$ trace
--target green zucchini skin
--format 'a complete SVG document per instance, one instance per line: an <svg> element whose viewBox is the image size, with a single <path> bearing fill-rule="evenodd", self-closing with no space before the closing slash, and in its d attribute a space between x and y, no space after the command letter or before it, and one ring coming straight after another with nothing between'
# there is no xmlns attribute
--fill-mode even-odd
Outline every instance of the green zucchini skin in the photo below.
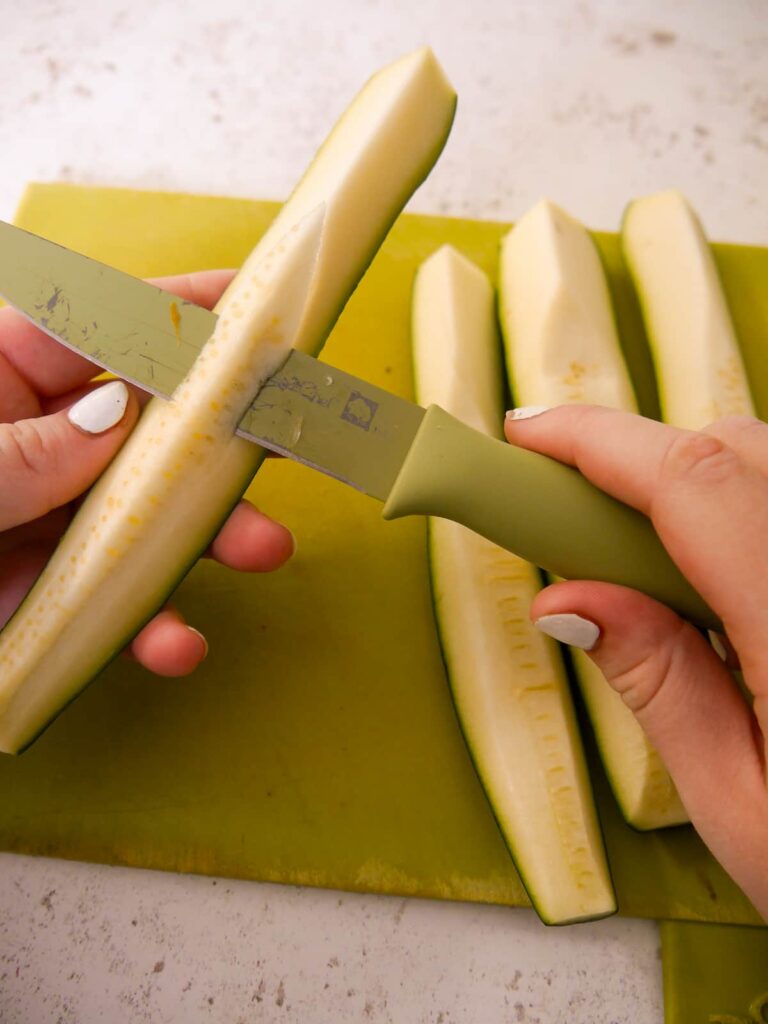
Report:
<svg viewBox="0 0 768 1024"><path fill-rule="evenodd" d="M261 464L263 451L233 434L238 420L256 390L292 346L316 353L406 201L430 171L450 132L457 97L432 52L425 48L384 67L366 84L334 128L309 169L217 305L222 333L211 340L169 403L157 398L150 402L128 441L81 507L51 561L0 635L0 749L13 754L27 747L159 609L213 537ZM295 286L303 274L279 274L279 254L298 225L313 226L318 238L294 241L295 271L307 270L312 256L312 279L303 292ZM368 197L372 169L378 172L375 202ZM132 476L147 473L147 457L153 468L139 487ZM313 211L323 207L322 224L313 222ZM282 319L279 336L273 331L275 315Z"/></svg>
<svg viewBox="0 0 768 1024"><path fill-rule="evenodd" d="M534 566L452 521L429 518L428 547L434 614L449 686L466 745L503 838L534 907L543 922L553 925L596 919L616 912L616 903L563 661L556 644L534 628L527 611L542 581ZM456 251L445 246L420 266L414 288L412 326L417 399L423 404L435 403L484 434L499 435L502 418L502 369L493 309L493 290L486 276Z"/></svg>

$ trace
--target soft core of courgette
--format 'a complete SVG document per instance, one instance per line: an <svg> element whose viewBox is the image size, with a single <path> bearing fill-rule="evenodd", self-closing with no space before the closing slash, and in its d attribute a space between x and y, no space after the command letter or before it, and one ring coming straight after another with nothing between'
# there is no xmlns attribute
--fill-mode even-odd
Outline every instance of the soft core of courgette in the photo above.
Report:
<svg viewBox="0 0 768 1024"><path fill-rule="evenodd" d="M682 194L671 190L632 201L624 213L621 235L622 249L638 298L653 359L663 420L673 426L696 431L722 417L732 415L755 415L755 408L738 341L713 256L697 215Z"/></svg>
<svg viewBox="0 0 768 1024"><path fill-rule="evenodd" d="M606 279L595 245L585 228L553 203L543 200L528 212L502 241L499 277L500 314L507 364L515 401L521 405L555 405L576 402L602 405L637 412L634 393L619 343ZM571 655L607 775L625 820L640 830L677 824L689 820L670 777L635 718L586 653L573 648Z"/></svg>
<svg viewBox="0 0 768 1024"><path fill-rule="evenodd" d="M726 415L754 415L754 407L739 346L713 256L700 222L685 198L677 191L667 191L632 201L624 213L621 234L622 249L638 296L655 369L663 419L671 425L696 430Z"/></svg>
<svg viewBox="0 0 768 1024"><path fill-rule="evenodd" d="M547 924L561 924L613 914L616 906L565 671L557 645L532 627L527 610L542 581L532 565L454 522L435 518L429 520L429 552L435 611L452 694L467 744L497 821L535 909ZM469 425L492 436L500 436L502 420L502 369L495 323L493 290L485 274L453 249L444 246L419 268L414 287L412 321L417 399L422 405L437 404Z"/></svg>
<svg viewBox="0 0 768 1024"><path fill-rule="evenodd" d="M316 353L400 210L430 170L450 131L456 95L431 51L423 48L382 69L367 83L334 128L290 198L218 304L219 326L194 367L169 402L153 398L131 437L83 505L43 574L0 636L0 751L19 752L60 712L163 603L213 537L262 461L264 451L233 435L237 420L266 376L277 367L292 346ZM297 289L307 268L307 252L312 256L312 282L307 298ZM312 211L324 207L322 226ZM300 323L289 322L300 311Z"/></svg>

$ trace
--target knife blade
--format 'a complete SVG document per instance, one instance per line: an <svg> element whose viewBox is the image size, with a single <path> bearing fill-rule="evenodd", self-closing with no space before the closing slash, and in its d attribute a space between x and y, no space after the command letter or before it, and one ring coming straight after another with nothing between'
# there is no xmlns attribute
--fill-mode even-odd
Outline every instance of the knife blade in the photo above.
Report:
<svg viewBox="0 0 768 1024"><path fill-rule="evenodd" d="M0 220L0 294L23 315L57 341L109 371L161 397L169 398L215 329L217 315L121 271ZM271 377L240 421L239 435L322 471L374 497L385 500L424 413L420 407L294 350L277 373Z"/></svg>
<svg viewBox="0 0 768 1024"><path fill-rule="evenodd" d="M673 607L692 621L716 629L720 621L674 565L646 517L599 490L571 467L476 432L435 405L426 409L300 352L293 350L279 370L265 382L239 423L237 432L247 439L320 470L384 502L383 518L392 519L408 515L433 515L452 519L560 577L596 579L636 588ZM120 271L0 221L0 295L45 332L101 366L167 399L214 330L216 315Z"/></svg>
<svg viewBox="0 0 768 1024"><path fill-rule="evenodd" d="M0 296L50 336L109 371L153 393L167 397L191 367L205 342L211 337L217 318L213 313L132 276L0 220Z"/></svg>

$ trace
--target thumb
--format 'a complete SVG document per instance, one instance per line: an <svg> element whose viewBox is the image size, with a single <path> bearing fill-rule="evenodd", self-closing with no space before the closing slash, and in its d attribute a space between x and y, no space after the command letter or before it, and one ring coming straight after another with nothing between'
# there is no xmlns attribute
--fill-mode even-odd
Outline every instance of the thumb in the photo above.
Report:
<svg viewBox="0 0 768 1024"><path fill-rule="evenodd" d="M138 416L138 403L122 381L112 381L90 391L70 408L50 415L0 425L0 531L34 520L79 496L92 484L108 464L128 435Z"/></svg>
<svg viewBox="0 0 768 1024"><path fill-rule="evenodd" d="M762 740L753 713L730 672L700 632L662 604L632 590L605 583L573 581L554 584L538 594L531 611L537 628L556 639L586 649L607 680L633 712L673 778L681 798L701 836L721 863L747 890L760 891L752 875L757 867L743 854L745 831L753 830L752 849L768 849L768 801L763 764Z"/></svg>

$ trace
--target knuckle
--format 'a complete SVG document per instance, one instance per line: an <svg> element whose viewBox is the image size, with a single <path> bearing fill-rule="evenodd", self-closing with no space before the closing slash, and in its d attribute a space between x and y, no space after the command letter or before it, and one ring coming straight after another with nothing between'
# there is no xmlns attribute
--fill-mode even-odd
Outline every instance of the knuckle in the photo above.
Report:
<svg viewBox="0 0 768 1024"><path fill-rule="evenodd" d="M567 430L571 437L577 464L588 463L596 448L596 439L601 436L601 432L610 430L612 423L617 415L617 411L603 406L573 403L557 407L563 410L563 433Z"/></svg>
<svg viewBox="0 0 768 1024"><path fill-rule="evenodd" d="M51 488L50 460L43 435L38 428L35 420L25 420L0 426L0 464L2 464L4 478L17 481L16 486L24 488L25 493L36 495L37 514L42 515L54 508L55 503L52 499Z"/></svg>
<svg viewBox="0 0 768 1024"><path fill-rule="evenodd" d="M660 691L669 675L669 659L660 652L653 652L645 655L627 666L611 680L612 684L621 696L624 703L634 714L642 713L649 706Z"/></svg>
<svg viewBox="0 0 768 1024"><path fill-rule="evenodd" d="M0 434L0 447L5 465L11 470L22 470L35 476L42 475L47 469L46 446L35 420L30 419L4 425Z"/></svg>
<svg viewBox="0 0 768 1024"><path fill-rule="evenodd" d="M678 435L672 440L663 458L660 471L662 479L671 482L691 482L714 485L721 482L736 473L739 463L736 453L719 437L703 432L687 432Z"/></svg>
<svg viewBox="0 0 768 1024"><path fill-rule="evenodd" d="M703 428L703 433L719 438L727 443L732 440L750 439L759 435L764 439L768 433L768 427L765 423L753 416L742 414L740 415L731 415L719 418Z"/></svg>
<svg viewBox="0 0 768 1024"><path fill-rule="evenodd" d="M630 656L621 664L615 665L612 672L606 674L612 686L620 695L627 707L635 714L641 714L649 709L670 680L680 675L680 656L686 645L686 625L681 622L677 630L665 638L665 642Z"/></svg>

